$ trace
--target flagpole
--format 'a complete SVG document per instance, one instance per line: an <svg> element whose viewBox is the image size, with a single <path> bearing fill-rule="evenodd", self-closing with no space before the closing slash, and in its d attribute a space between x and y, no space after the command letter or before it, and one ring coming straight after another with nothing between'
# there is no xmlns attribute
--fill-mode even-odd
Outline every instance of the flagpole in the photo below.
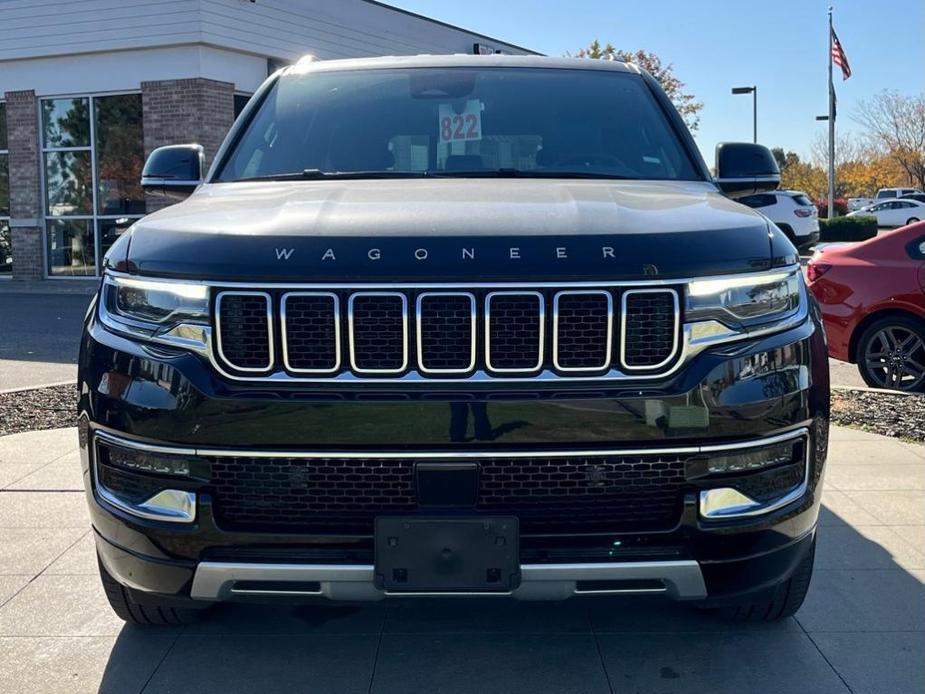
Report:
<svg viewBox="0 0 925 694"><path fill-rule="evenodd" d="M833 80L833 58L832 53L834 32L833 27L832 6L828 6L828 77L829 99L828 124L829 128L828 139L828 218L832 219L834 215L835 168L835 94Z"/></svg>

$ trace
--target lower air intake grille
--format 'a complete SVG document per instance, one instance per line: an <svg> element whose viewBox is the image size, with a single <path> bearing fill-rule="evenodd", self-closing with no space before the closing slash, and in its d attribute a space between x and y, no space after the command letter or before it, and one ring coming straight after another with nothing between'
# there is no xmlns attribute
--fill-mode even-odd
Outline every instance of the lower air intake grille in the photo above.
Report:
<svg viewBox="0 0 925 694"><path fill-rule="evenodd" d="M480 458L480 488L477 512L518 515L524 533L645 531L673 528L680 516L685 488L684 459L678 456L550 457L541 456L526 458ZM413 459L337 459L215 457L211 459L214 506L219 525L229 529L293 532L372 533L374 517L381 514L418 514Z"/></svg>
<svg viewBox="0 0 925 694"><path fill-rule="evenodd" d="M623 296L623 363L626 367L640 369L653 369L658 368L668 362L674 354L677 346L677 323L678 315L677 294L670 290L629 290Z"/></svg>
<svg viewBox="0 0 925 694"><path fill-rule="evenodd" d="M254 292L250 293L222 292L217 299L217 313L220 324L219 337L219 349L221 357L232 368L243 371L267 371L272 365L272 348L270 328L270 298L268 294Z"/></svg>

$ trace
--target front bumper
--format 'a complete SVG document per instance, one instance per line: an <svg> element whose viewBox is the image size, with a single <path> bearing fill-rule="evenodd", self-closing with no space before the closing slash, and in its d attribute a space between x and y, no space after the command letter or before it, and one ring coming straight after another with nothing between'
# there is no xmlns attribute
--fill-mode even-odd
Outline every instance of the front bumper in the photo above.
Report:
<svg viewBox="0 0 925 694"><path fill-rule="evenodd" d="M516 599L553 599L591 592L661 592L678 599L719 601L765 589L788 577L806 550L815 530L828 427L828 371L821 328L815 315L803 325L782 333L705 352L669 379L646 385L529 385L503 392L468 390L416 393L380 389L374 396L364 389L318 392L224 383L194 356L146 347L107 332L90 317L81 352L81 439L88 499L100 557L110 574L135 591L203 600L250 599L278 594L293 599L379 599L387 595L372 584L372 536L360 533L285 533L227 529L216 516L208 493L199 496L193 523L173 523L138 516L103 499L90 474L96 432L104 432L146 445L231 450L431 451L462 455L487 450L501 455L520 450L659 449L740 444L805 429L809 433L806 485L787 503L756 515L714 520L702 518L697 493L686 494L678 523L656 531L524 535L521 540L522 584L509 594ZM481 402L493 424L489 435L467 422L464 436L449 404ZM240 581L265 586L249 593L234 589Z"/></svg>

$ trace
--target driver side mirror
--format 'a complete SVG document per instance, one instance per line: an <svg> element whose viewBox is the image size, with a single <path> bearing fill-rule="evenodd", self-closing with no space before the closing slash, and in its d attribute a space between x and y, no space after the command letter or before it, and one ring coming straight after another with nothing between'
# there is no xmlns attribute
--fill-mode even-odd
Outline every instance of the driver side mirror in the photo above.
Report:
<svg viewBox="0 0 925 694"><path fill-rule="evenodd" d="M780 186L780 172L775 158L769 149L761 145L750 143L719 143L716 148L716 174L715 181L726 195L733 198L775 190Z"/></svg>
<svg viewBox="0 0 925 694"><path fill-rule="evenodd" d="M189 196L202 181L204 170L204 148L197 144L183 144L160 147L152 151L145 164L141 180L141 185L145 192L170 198L176 200L181 200Z"/></svg>

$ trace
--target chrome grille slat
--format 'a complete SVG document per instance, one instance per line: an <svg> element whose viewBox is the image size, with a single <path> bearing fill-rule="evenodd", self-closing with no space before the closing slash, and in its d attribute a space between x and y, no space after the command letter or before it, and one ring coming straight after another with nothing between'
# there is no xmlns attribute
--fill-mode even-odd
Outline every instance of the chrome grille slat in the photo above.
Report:
<svg viewBox="0 0 925 694"><path fill-rule="evenodd" d="M606 370L611 363L613 314L613 296L608 290L565 290L556 293L553 302L553 360L556 369L563 372L594 372Z"/></svg>
<svg viewBox="0 0 925 694"><path fill-rule="evenodd" d="M287 292L280 299L280 312L283 358L286 369L293 373L316 374L336 373L341 367L340 302L338 295L330 292Z"/></svg>
<svg viewBox="0 0 925 694"><path fill-rule="evenodd" d="M488 370L501 374L515 374L532 373L541 369L544 361L545 298L540 292L520 291L492 292L485 297L485 359Z"/></svg>
<svg viewBox="0 0 925 694"><path fill-rule="evenodd" d="M408 300L405 294L398 292L357 292L350 296L348 304L348 325L351 368L357 373L375 375L400 374L408 368Z"/></svg>
<svg viewBox="0 0 925 694"><path fill-rule="evenodd" d="M675 288L657 284L651 287L603 283L596 287L581 283L564 283L556 288L540 283L533 286L476 285L468 292L454 284L393 289L386 285L369 289L337 285L282 286L259 291L216 288L214 341L211 359L220 373L235 380L273 381L298 380L309 382L372 380L412 382L468 380L572 380L652 378L672 373L683 360L679 293ZM248 303L250 324L240 325L230 304L231 300ZM243 334L249 341L243 356L229 347ZM281 315L274 325L273 311Z"/></svg>
<svg viewBox="0 0 925 694"><path fill-rule="evenodd" d="M272 323L272 299L269 293L257 291L223 291L216 296L215 316L218 339L217 348L220 358L233 369L244 372L259 373L267 372L272 368L274 361L273 328Z"/></svg>

